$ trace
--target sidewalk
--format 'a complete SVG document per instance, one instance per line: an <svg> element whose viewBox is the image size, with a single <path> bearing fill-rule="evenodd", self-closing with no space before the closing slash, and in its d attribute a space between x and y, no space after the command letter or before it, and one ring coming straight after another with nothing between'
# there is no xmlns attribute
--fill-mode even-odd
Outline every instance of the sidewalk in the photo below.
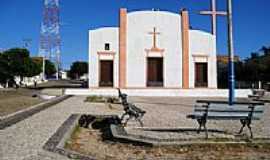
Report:
<svg viewBox="0 0 270 160"><path fill-rule="evenodd" d="M103 104L97 104L100 105L97 110L97 107L93 107L88 103L83 103L84 97L72 97L48 109L36 114L31 117L20 122L4 130L0 130L0 160L36 160L40 159L49 160L63 160L68 158L43 151L42 147L47 140L52 136L65 120L73 113L80 113L95 112L100 114L111 111Z"/></svg>

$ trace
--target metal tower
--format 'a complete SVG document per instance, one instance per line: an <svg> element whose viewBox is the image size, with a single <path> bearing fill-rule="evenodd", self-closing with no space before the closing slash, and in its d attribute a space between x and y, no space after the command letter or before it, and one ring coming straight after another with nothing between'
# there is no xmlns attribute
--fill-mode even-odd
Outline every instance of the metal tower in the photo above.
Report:
<svg viewBox="0 0 270 160"><path fill-rule="evenodd" d="M43 16L41 26L40 35L39 56L43 56L44 59L48 59L54 63L56 67L57 72L56 75L56 79L58 79L59 72L61 65L61 47L60 26L60 17L59 0L44 0Z"/></svg>

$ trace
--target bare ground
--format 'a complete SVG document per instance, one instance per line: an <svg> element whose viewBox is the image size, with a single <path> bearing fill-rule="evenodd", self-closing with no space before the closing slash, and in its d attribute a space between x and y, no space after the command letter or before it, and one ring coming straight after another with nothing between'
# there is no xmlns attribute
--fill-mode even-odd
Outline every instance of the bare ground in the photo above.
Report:
<svg viewBox="0 0 270 160"><path fill-rule="evenodd" d="M155 147L135 146L130 144L126 144L104 139L104 133L99 130L81 128L77 128L70 140L67 141L66 148L91 156L97 159L123 160L128 159L149 159L153 160L160 159L181 159L200 160L207 159L212 160L216 159L220 160L224 159L235 160L257 160L270 159L270 144L249 144L245 145L241 144L229 145L227 144L204 145L199 145L162 147ZM143 121L146 127L197 127L197 123L186 118L186 115L192 112L196 100L201 98L172 98L166 97L162 98L140 97L130 97L130 101L147 111L147 113L143 119ZM255 134L257 138L269 138L269 104L267 104L263 119L253 124ZM222 130L232 134L239 130L239 123L233 122L225 122L209 122L209 127ZM120 109L121 111L121 106L113 105L111 109L111 113ZM129 123L128 127L133 127L137 126L136 123ZM95 105L91 105L91 109L96 108ZM216 100L219 98L210 98ZM144 135L143 133L139 133L139 135ZM243 99L243 101L247 101L247 99ZM147 133L148 136L151 133Z"/></svg>
<svg viewBox="0 0 270 160"><path fill-rule="evenodd" d="M234 145L227 145L223 144L213 145L215 144L207 145L201 145L179 146L157 147L151 147L141 146L110 141L103 140L102 133L98 130L81 128L77 128L74 132L70 140L66 144L66 148L84 154L88 155L100 160L115 160L138 159L179 159L202 160L206 159L209 160L213 160L217 159L221 160L225 159L234 160L259 160L270 159L270 145L257 145L253 144L247 145L240 144Z"/></svg>
<svg viewBox="0 0 270 160"><path fill-rule="evenodd" d="M4 116L32 106L39 103L43 102L44 101L36 97L32 97L32 95L36 93L38 91L27 89L17 89L19 90L11 89L2 89L4 90L0 90L0 116Z"/></svg>

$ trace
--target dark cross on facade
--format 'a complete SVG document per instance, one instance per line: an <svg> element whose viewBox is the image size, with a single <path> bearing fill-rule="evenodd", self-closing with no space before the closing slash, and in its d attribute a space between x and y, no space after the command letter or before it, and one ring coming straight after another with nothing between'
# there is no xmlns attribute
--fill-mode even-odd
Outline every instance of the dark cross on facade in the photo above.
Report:
<svg viewBox="0 0 270 160"><path fill-rule="evenodd" d="M216 27L217 25L216 20L217 22L217 16L226 16L227 14L227 12L223 11L217 11L216 8L216 0L211 0L211 11L201 11L200 14L203 15L211 15L212 17L212 34L216 36L217 31Z"/></svg>
<svg viewBox="0 0 270 160"><path fill-rule="evenodd" d="M156 27L154 27L153 32L149 32L149 34L153 35L153 48L157 48L156 43L157 38L156 37L157 35L161 35L159 34L161 33L156 31Z"/></svg>

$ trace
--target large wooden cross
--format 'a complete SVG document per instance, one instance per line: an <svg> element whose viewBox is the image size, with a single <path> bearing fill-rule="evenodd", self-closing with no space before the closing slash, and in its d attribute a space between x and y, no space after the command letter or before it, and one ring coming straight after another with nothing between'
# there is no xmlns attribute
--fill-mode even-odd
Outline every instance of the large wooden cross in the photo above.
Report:
<svg viewBox="0 0 270 160"><path fill-rule="evenodd" d="M149 34L153 35L153 48L157 48L156 43L156 36L160 34L161 33L156 31L156 27L154 27L153 32L149 32Z"/></svg>
<svg viewBox="0 0 270 160"><path fill-rule="evenodd" d="M217 19L217 16L226 16L227 14L227 12L223 11L217 11L216 8L216 0L210 0L212 1L211 6L211 11L201 11L200 14L205 15L211 15L212 17L212 34L216 36L217 30L216 28L217 24L216 25L217 21L216 23Z"/></svg>

